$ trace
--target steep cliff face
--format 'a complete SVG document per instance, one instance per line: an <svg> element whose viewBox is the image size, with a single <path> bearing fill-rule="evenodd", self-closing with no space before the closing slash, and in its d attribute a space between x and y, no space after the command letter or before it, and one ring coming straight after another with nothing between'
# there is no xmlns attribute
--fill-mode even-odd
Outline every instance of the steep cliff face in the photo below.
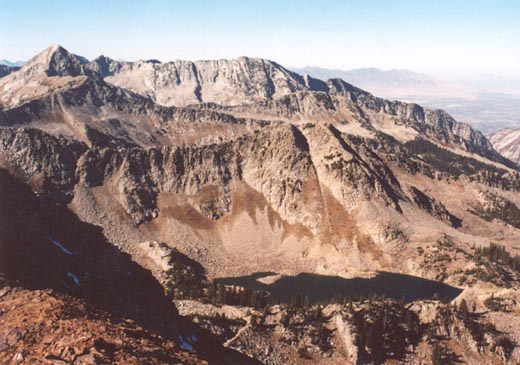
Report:
<svg viewBox="0 0 520 365"><path fill-rule="evenodd" d="M496 150L500 153L505 157L517 163L520 163L520 130L514 130L506 129L497 132L490 136L490 140Z"/></svg>

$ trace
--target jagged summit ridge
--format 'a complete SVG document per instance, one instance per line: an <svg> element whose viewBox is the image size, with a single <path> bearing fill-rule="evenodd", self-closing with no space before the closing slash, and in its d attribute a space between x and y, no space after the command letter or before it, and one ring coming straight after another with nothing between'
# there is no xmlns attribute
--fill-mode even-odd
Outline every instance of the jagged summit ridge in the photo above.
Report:
<svg viewBox="0 0 520 365"><path fill-rule="evenodd" d="M308 75L302 76L287 69L275 62L266 59L243 57L231 60L177 61L163 63L152 61L120 62L103 55L90 62L69 52L59 45L53 45L34 57L18 71L0 79L0 103L4 109L9 109L38 98L80 86L87 79L91 81L87 87L92 98L74 98L81 104L96 102L97 107L104 103L111 107L115 106L113 100L107 100L107 94L132 95L125 90L136 93L161 107L181 107L200 104L213 103L227 108L244 106L250 116L252 111L270 108L269 112L286 118L289 111L292 118L320 118L321 114L362 106L378 113L394 115L421 133L442 143L453 145L499 160L488 140L479 132L474 130L468 125L456 121L445 112L425 109L415 104L410 104L378 98L340 79L319 80ZM133 100L124 103L128 106L139 99L132 96ZM71 92L67 97L72 97L79 92Z"/></svg>
<svg viewBox="0 0 520 365"><path fill-rule="evenodd" d="M308 89L302 77L271 61L257 58L242 57L231 60L184 61L179 60L163 63L146 61L126 62L115 61L102 56L86 65L85 69L92 72L97 72L109 82L116 85L150 97L158 103L167 106L181 106L203 102L212 102L230 105L234 105L250 102L254 99L263 98L271 99L290 93Z"/></svg>

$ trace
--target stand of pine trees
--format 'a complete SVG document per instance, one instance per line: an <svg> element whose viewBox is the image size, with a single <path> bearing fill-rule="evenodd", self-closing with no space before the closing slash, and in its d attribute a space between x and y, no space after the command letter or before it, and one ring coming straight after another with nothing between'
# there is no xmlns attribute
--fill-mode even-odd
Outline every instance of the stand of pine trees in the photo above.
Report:
<svg viewBox="0 0 520 365"><path fill-rule="evenodd" d="M359 303L352 312L351 321L355 329L356 335L356 344L358 347L358 358L362 361L368 363L381 364L385 363L387 359L394 359L399 360L404 358L410 348L414 350L422 336L423 328L416 313L408 309L402 301L400 302L389 300L377 301L372 299Z"/></svg>
<svg viewBox="0 0 520 365"><path fill-rule="evenodd" d="M477 248L474 254L478 257L485 258L491 261L496 263L500 263L510 268L516 272L520 272L520 256L516 255L512 257L509 252L504 248L506 247L492 243L486 247Z"/></svg>
<svg viewBox="0 0 520 365"><path fill-rule="evenodd" d="M249 307L260 309L266 307L268 303L268 293L261 291L254 291L248 288L236 287L229 287L215 280L207 286L207 294L205 298L202 298L215 305L229 305Z"/></svg>

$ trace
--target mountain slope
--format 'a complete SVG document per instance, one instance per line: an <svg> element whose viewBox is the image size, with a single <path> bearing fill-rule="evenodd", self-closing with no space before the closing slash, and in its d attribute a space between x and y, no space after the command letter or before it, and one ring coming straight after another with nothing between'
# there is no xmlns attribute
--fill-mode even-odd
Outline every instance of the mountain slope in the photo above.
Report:
<svg viewBox="0 0 520 365"><path fill-rule="evenodd" d="M518 163L520 163L520 130L505 129L494 133L490 136L490 140L496 150L504 156L509 159Z"/></svg>
<svg viewBox="0 0 520 365"><path fill-rule="evenodd" d="M284 274L313 273L350 277L371 275L380 269L435 279L463 288L468 297L482 295L466 273L476 265L474 248L499 241L511 251L516 247L520 231L514 218L487 213L493 201L504 202L514 214L520 205L520 179L516 165L497 153L482 134L444 112L411 104L378 98L337 78L324 81L297 75L270 61L245 58L228 61L119 63L103 56L91 63L55 45L28 61L21 69L0 79L0 167L6 171L5 206L13 206L0 217L7 261L2 262L6 274L30 288L64 290L79 273L95 272L97 277L113 277L98 285L104 290L123 291L127 272L137 272L128 298L122 293L117 300L139 301L140 295L148 295L159 304L130 315L123 311L141 308L91 300L93 305L120 316L141 315L141 321L160 334L157 316L172 310L163 292L174 265L160 248L176 250L202 266L209 279L265 272ZM64 253L60 245L68 250L85 252L85 259L62 266ZM17 201L15 181L21 181L25 192ZM19 270L10 263L24 262L28 270ZM53 264L50 271L40 257ZM180 324L172 332L187 330ZM79 298L89 301L88 293ZM81 241L73 234L80 231Z"/></svg>
<svg viewBox="0 0 520 365"><path fill-rule="evenodd" d="M0 334L0 358L10 361L15 356L32 357L35 362L60 361L94 364L104 359L113 363L161 363L183 359L186 363L203 364L209 358L211 363L255 363L234 352L221 348L213 338L179 316L175 307L161 285L151 274L109 243L99 228L83 222L62 204L56 203L44 195L34 194L27 185L13 177L8 171L0 169L0 202L3 208L0 213L0 308L5 308ZM192 338L185 347L191 354L181 349L179 338ZM59 319L58 325L48 319Z"/></svg>
<svg viewBox="0 0 520 365"><path fill-rule="evenodd" d="M197 63L182 62L162 64L156 62L118 63L103 56L89 63L58 46L52 46L26 63L20 71L0 81L1 101L5 108L14 109L21 106L26 107L26 101L37 100L42 96L57 95L68 100L66 104L95 103L96 109L88 112L99 113L101 104L111 107L119 103L113 94L122 95L127 105L117 107L139 109L143 112L158 110L150 104L156 98L154 93L165 93L170 100L180 100L178 106L184 105L186 97L196 104L217 101L222 105L231 106L242 103L254 104L262 100L281 100L286 96L294 97L299 92L310 92L317 96L321 93L328 93L329 103L345 102L329 98L348 99L346 103L359 104L368 109L393 114L400 118L411 119L414 129L435 128L431 135L435 137L440 133L445 134L437 139L442 143L455 143L466 149L507 164L493 153L491 145L482 134L473 130L466 124L457 122L446 113L424 109L417 105L388 101L375 97L340 80L331 79L327 82L297 75L270 61L245 58L229 61L201 61ZM135 91L143 96L140 101L137 95L111 86L101 81L99 77L105 77L106 81ZM314 105L315 112L321 112L329 106ZM74 93L79 94L75 101L67 90L79 89ZM131 80L145 83L140 86L126 85ZM171 114L175 109L166 110L159 108L161 113ZM344 109L346 105L334 105L334 110ZM167 81L162 87L156 83L158 79ZM155 85L153 95L146 85ZM24 119L13 115L9 120ZM188 73L178 73L181 68ZM135 114L134 110L126 110L131 114ZM51 104L60 102L49 100ZM443 130L448 130L448 137Z"/></svg>
<svg viewBox="0 0 520 365"><path fill-rule="evenodd" d="M348 95L353 102L360 101L370 108L375 104L376 109L389 103L341 81L333 79L326 82L307 76L300 76L271 61L244 57L235 60L201 61L194 62L176 61L163 64L155 61L118 62L102 56L86 65L84 69L101 75L108 82L133 91L150 98L159 104L167 106L183 106L187 104L208 103L215 103L232 106L242 104L253 104L259 100L270 100L279 99L297 92L324 92L337 95ZM445 124L451 133L469 141L466 147L479 144L485 150L492 150L491 146L480 133L444 114L434 118ZM406 72L394 71L391 76L383 77L377 72L373 76L373 80L404 78L415 84L430 84L424 78ZM426 112L421 107L395 102L392 106L383 106L393 113L397 109L416 109L411 112L418 122L422 124L421 115ZM496 154L493 158L501 160Z"/></svg>
<svg viewBox="0 0 520 365"><path fill-rule="evenodd" d="M316 257L310 256L307 264L314 268L322 260L341 266L336 255L326 255L311 242L317 241L336 250L342 245L350 245L366 235L378 235L394 224L403 225L403 217L418 209L408 191L408 174L427 162L422 154L407 161L413 143L432 145L432 152L439 153L445 149L468 166L478 165L504 176L494 180L465 167L447 174L460 178L467 173L474 175L468 178L490 185L517 186L508 169L516 167L496 153L483 135L440 111L432 111L413 104L385 101L337 79L324 82L298 76L269 61L244 58L236 61L192 64L193 75L220 75L202 78L201 90L212 90L223 83L236 84L236 101L227 94L200 93L221 97L220 105L203 103L185 107L167 107L159 105L146 95L139 95L108 83L92 68L93 63L85 63L59 46L53 46L31 60L18 71L0 80L4 110L0 116L1 124L11 127L2 131L3 152L7 166L28 176L42 175L39 186L54 199L74 205L82 219L104 225L91 214L98 210L122 216L113 225L124 227L123 231L105 227L112 240L132 254L137 240L179 241L171 232L172 225L184 231L185 238L213 248L202 260L206 263L220 257L209 269L219 272L224 265L218 261L238 258L241 252L234 242L242 241L243 230L233 231L234 219L240 219L244 228L270 232L249 243L260 247L266 240L275 245L262 248L257 255L271 255L268 251L282 253L298 267L297 252L317 249ZM284 229L263 225L244 212L237 201L254 198L259 208L268 206L269 221L275 218ZM124 66L132 79L149 81L148 74L135 73L142 67L164 77L178 64L137 63ZM365 227L365 215L380 206L389 214L379 227ZM167 90L171 98L178 98L190 84L188 78L175 81ZM330 213L336 209L345 210L340 222L332 225ZM356 264L357 269L374 265L373 258L367 257ZM38 91L30 94L21 81L37 84ZM113 197L115 205L95 195L97 190ZM178 214L177 209L192 211L198 218ZM111 71L113 75L104 78L114 82L122 71ZM229 263L228 267L240 271L240 265ZM284 243L298 248L285 250ZM352 227L344 232L341 223ZM430 172L440 166L429 166Z"/></svg>
<svg viewBox="0 0 520 365"><path fill-rule="evenodd" d="M121 321L75 298L47 290L38 290L30 291L25 289L7 287L0 283L1 290L0 309L4 312L0 334L0 362L5 363L75 364L90 365L103 363L118 364L151 364L180 363L193 365L208 363L202 359L177 345L171 340L165 340L159 336L144 330L131 320Z"/></svg>

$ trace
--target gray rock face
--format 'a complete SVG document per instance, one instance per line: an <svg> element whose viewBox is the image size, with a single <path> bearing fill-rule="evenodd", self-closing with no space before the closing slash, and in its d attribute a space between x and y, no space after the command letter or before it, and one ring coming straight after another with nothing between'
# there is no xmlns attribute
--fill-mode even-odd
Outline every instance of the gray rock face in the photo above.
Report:
<svg viewBox="0 0 520 365"><path fill-rule="evenodd" d="M116 85L150 97L158 103L167 106L181 106L203 102L213 102L223 104L239 104L261 98L274 98L289 93L306 89L303 78L275 63L267 60L243 57L233 60L191 61L176 61L165 63L160 63L153 61L121 62L114 61L102 56L86 65L85 69L93 72L97 72L109 82Z"/></svg>
<svg viewBox="0 0 520 365"><path fill-rule="evenodd" d="M98 75L104 78L108 76L111 76L117 73L122 67L122 63L113 60L109 58L102 55L97 58L91 62L87 63L84 68L85 68L85 72L89 73L91 75Z"/></svg>
<svg viewBox="0 0 520 365"><path fill-rule="evenodd" d="M40 175L44 176L45 184L48 188L47 192L55 201L64 202L70 201L72 189L77 182L77 178L75 170L77 158L85 152L86 148L83 144L68 141L63 138L57 138L41 131L33 129L22 129L0 128L0 150L4 151L9 150L16 157L11 160L12 166L22 178L27 179L33 176Z"/></svg>
<svg viewBox="0 0 520 365"><path fill-rule="evenodd" d="M520 129L513 130L509 129L505 129L500 131L499 131L490 136L490 140L494 148L505 157L517 163L520 163Z"/></svg>
<svg viewBox="0 0 520 365"><path fill-rule="evenodd" d="M47 76L78 76L82 74L82 69L81 65L86 62L86 59L71 54L60 46L58 46L54 52L53 52L49 61L49 68L47 71Z"/></svg>

